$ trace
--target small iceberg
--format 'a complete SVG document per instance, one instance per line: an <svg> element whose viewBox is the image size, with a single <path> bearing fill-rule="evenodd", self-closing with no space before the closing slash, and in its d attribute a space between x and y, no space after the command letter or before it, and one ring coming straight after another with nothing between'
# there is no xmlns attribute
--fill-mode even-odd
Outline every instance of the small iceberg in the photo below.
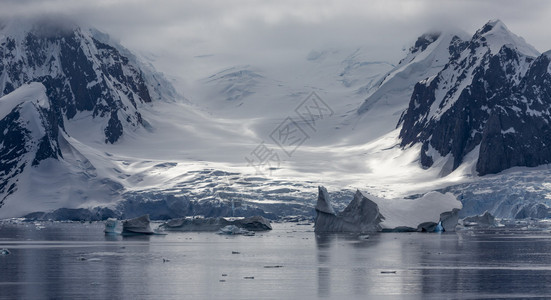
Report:
<svg viewBox="0 0 551 300"><path fill-rule="evenodd" d="M106 234L120 234L121 232L119 226L119 222L117 219L113 218L108 218L105 223L105 227L104 232Z"/></svg>
<svg viewBox="0 0 551 300"><path fill-rule="evenodd" d="M435 232L443 232L445 231L443 225L442 227L442 222L440 221L437 225L434 231Z"/></svg>
<svg viewBox="0 0 551 300"><path fill-rule="evenodd" d="M497 226L497 223L494 216L490 213L486 211L481 215L471 216L467 217L462 220L462 225L465 227L492 227Z"/></svg>
<svg viewBox="0 0 551 300"><path fill-rule="evenodd" d="M134 235L138 234L149 235L155 234L153 230L151 229L150 224L150 219L148 214L141 216L136 218L124 220L122 222L123 227L122 232L123 235Z"/></svg>

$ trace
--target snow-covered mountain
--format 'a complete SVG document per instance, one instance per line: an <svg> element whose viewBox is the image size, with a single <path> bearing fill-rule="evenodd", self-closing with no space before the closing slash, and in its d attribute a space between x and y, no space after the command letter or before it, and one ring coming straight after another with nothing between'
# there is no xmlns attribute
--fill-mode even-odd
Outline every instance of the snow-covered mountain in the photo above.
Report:
<svg viewBox="0 0 551 300"><path fill-rule="evenodd" d="M439 72L445 65L449 59L468 36L465 32L456 30L447 32L431 32L421 35L409 49L406 55L394 68L390 70L376 82L366 95L365 99L357 109L356 114L352 114L348 119L348 123L353 124L355 129L359 132L356 139L360 139L359 135L365 135L371 140L378 138L395 129L401 115L406 108L416 83Z"/></svg>
<svg viewBox="0 0 551 300"><path fill-rule="evenodd" d="M41 210L32 217L59 219L99 219L107 217L132 217L149 212L154 219L195 215L216 216L261 214L267 216L313 214L318 184L330 188L336 209L342 209L356 189L387 199L415 199L432 190L448 190L462 200L465 213L478 214L488 210L498 217L544 215L551 201L551 186L541 182L550 174L546 164L534 169L509 167L541 165L547 163L548 93L550 55L541 55L498 21L490 22L472 37L462 32L423 34L396 66L371 59L365 48L316 50L273 68L266 65L238 65L197 80L186 92L188 101L176 94L171 84L135 55L96 30L65 23L9 23L1 26L0 47L2 96L0 100L0 217L14 217ZM276 132L289 119L295 133L302 133L300 145L285 153L285 131ZM279 159L276 166L261 175L252 160L266 158L266 153ZM310 124L302 118L303 109L328 112ZM500 174L481 176L503 170Z"/></svg>
<svg viewBox="0 0 551 300"><path fill-rule="evenodd" d="M128 217L149 212L155 219L200 214L209 216L267 214L276 209L280 212L287 210L305 214L307 206L295 202L310 197L304 184L278 179L259 179L243 157L253 150L257 142L248 122L230 119L226 116L216 118L196 105L183 100L166 80L148 65L101 32L65 21L38 21L12 20L0 26L0 80L3 92L0 101L0 183L0 217L15 217L38 211L48 213L45 218L76 218L97 219L111 216ZM215 82L232 81L232 77L243 78L238 73L211 78Z"/></svg>
<svg viewBox="0 0 551 300"><path fill-rule="evenodd" d="M70 139L85 138L90 141L113 144L120 140L123 135L149 125L139 112L142 105L163 99L170 100L174 95L170 87L159 89L163 78L153 72L145 78L141 67L133 57L123 55L124 49L116 44L107 44L106 36L93 29L82 28L67 21L41 21L27 22L9 19L0 25L0 104L1 110L0 123L3 130L0 134L0 171L0 205L23 184L29 186L36 177L28 177L42 162L50 158L60 164L65 163L67 167L76 165L71 160L78 156L79 164L86 164L86 160L71 144Z"/></svg>
<svg viewBox="0 0 551 300"><path fill-rule="evenodd" d="M551 151L548 145L551 140L549 79L549 56L545 54L541 55L521 38L511 33L501 21L497 20L485 24L467 43L461 43L442 69L436 74L416 84L407 110L400 120L401 129L400 134L402 148L422 143L420 156L422 165L429 168L438 161L443 175L447 175L464 163L469 163L465 158L472 152L471 159L475 160L475 170L480 175L499 172L514 166L524 166L531 167L551 163Z"/></svg>

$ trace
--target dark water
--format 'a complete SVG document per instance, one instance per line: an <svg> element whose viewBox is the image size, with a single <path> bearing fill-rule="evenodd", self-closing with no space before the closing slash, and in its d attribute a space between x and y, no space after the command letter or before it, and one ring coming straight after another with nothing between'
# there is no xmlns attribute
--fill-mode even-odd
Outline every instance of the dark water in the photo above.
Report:
<svg viewBox="0 0 551 300"><path fill-rule="evenodd" d="M467 231L445 234L399 233L373 234L369 238L347 235L328 235L316 237L311 227L292 224L274 224L274 230L251 237L241 236L222 236L211 233L171 233L165 236L135 237L103 236L103 224L57 223L41 223L7 224L0 224L0 248L8 248L12 254L0 256L0 299L313 299L318 298L343 299L446 299L551 298L551 234L548 229L522 230Z"/></svg>

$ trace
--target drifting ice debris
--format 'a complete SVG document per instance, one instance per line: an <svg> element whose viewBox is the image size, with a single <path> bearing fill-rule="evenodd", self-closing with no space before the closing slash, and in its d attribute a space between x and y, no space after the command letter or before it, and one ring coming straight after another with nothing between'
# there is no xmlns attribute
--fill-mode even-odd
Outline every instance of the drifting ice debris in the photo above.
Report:
<svg viewBox="0 0 551 300"><path fill-rule="evenodd" d="M129 219L122 221L123 227L122 234L148 234L146 235L154 234L150 227L150 219L148 214L136 218L130 219Z"/></svg>
<svg viewBox="0 0 551 300"><path fill-rule="evenodd" d="M224 218L181 218L169 220L161 225L162 228L169 231L218 231L228 226L232 225L236 227L241 228L247 231L262 231L271 230L272 228L269 220L261 216L254 216L246 218L229 220Z"/></svg>
<svg viewBox="0 0 551 300"><path fill-rule="evenodd" d="M225 235L238 235L253 236L256 234L252 231L250 231L243 228L241 228L235 225L229 225L224 227L219 230L218 234Z"/></svg>
<svg viewBox="0 0 551 300"><path fill-rule="evenodd" d="M110 218L106 220L105 225L104 233L107 234L119 234L120 232L118 228L118 220L114 218Z"/></svg>
<svg viewBox="0 0 551 300"><path fill-rule="evenodd" d="M361 233L381 231L381 222L384 218L380 213L377 204L367 198L358 190L350 204L341 213L336 214L331 204L327 191L323 186L318 187L319 193L318 200L316 206L315 232L342 232Z"/></svg>
<svg viewBox="0 0 551 300"><path fill-rule="evenodd" d="M482 215L480 215L467 217L462 220L463 226L468 227L472 227L476 226L481 227L490 227L495 226L497 225L495 219L495 217L487 211Z"/></svg>

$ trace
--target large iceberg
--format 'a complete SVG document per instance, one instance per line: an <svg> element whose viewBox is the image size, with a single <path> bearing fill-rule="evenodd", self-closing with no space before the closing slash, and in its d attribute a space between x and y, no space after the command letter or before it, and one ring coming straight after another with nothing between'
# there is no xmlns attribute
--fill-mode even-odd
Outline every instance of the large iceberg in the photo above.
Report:
<svg viewBox="0 0 551 300"><path fill-rule="evenodd" d="M316 207L315 232L350 232L361 233L379 231L382 229L380 223L384 218L380 213L377 204L367 198L358 190L350 204L339 214L335 213L330 201L330 199L326 189L322 186L318 187L319 192L318 201Z"/></svg>
<svg viewBox="0 0 551 300"><path fill-rule="evenodd" d="M161 228L168 231L218 231L225 227L232 225L250 231L262 231L271 230L272 228L270 221L262 216L254 216L250 217L237 219L215 218L182 218L172 219L162 224Z"/></svg>
<svg viewBox="0 0 551 300"><path fill-rule="evenodd" d="M144 215L136 218L124 220L122 222L123 227L122 234L146 234L150 235L155 233L151 230L150 223L150 219L148 214Z"/></svg>
<svg viewBox="0 0 551 300"><path fill-rule="evenodd" d="M328 193L324 187L320 186L316 207L315 232L342 232L361 233L381 231L425 231L429 232L440 231L454 231L457 224L461 203L450 193L443 194L438 192L430 192L416 199L385 199L373 196L366 197L358 189L349 205L340 213L335 212Z"/></svg>

